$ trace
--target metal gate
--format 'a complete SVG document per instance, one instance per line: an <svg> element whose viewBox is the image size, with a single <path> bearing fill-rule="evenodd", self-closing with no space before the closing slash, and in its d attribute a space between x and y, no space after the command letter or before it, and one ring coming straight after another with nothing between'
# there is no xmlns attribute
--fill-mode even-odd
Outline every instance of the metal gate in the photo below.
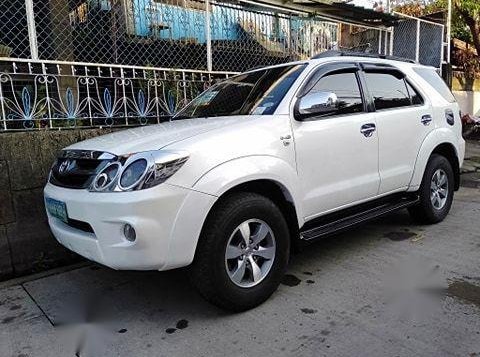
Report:
<svg viewBox="0 0 480 357"><path fill-rule="evenodd" d="M423 20L403 16L396 28L377 28L344 23L313 14L264 5L253 1L179 0L12 0L4 2L0 16L0 131L84 127L141 125L163 121L208 86L233 74L255 67L306 59L325 50L342 49L394 55L408 58L440 68L443 58L443 26Z"/></svg>

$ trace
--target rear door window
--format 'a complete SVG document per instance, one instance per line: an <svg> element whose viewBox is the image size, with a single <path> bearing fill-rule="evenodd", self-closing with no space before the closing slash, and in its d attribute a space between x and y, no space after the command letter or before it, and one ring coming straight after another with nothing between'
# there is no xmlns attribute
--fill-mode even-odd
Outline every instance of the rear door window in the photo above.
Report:
<svg viewBox="0 0 480 357"><path fill-rule="evenodd" d="M407 81L406 82L406 83L410 98L411 98L412 105L420 105L424 104L424 100L423 99L417 90Z"/></svg>
<svg viewBox="0 0 480 357"><path fill-rule="evenodd" d="M376 110L390 109L411 106L412 103L406 81L403 79L388 73L375 72L369 73L368 71L365 75L368 88L373 98Z"/></svg>

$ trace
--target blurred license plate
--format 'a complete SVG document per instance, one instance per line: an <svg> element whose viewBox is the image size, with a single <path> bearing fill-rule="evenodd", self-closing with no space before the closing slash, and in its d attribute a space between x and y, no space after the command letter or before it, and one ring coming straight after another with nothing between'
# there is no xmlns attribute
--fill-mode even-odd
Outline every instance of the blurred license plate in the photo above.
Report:
<svg viewBox="0 0 480 357"><path fill-rule="evenodd" d="M66 204L63 202L54 199L48 198L45 199L46 205L47 211L48 211L50 215L59 219L66 223L68 223L68 217L67 213Z"/></svg>

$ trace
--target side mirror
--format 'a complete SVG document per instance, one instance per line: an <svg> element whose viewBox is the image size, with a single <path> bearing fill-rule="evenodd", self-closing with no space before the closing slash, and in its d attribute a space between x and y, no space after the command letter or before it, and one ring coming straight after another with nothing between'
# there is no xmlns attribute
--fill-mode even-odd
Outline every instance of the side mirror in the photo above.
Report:
<svg viewBox="0 0 480 357"><path fill-rule="evenodd" d="M336 94L332 92L311 92L298 99L295 108L295 118L298 120L304 120L310 117L318 116L335 112L339 106L339 102Z"/></svg>

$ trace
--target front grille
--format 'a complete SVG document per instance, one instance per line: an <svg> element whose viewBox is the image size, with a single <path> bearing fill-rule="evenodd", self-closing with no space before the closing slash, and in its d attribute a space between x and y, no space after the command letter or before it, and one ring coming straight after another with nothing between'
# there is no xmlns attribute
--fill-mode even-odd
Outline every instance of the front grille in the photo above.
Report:
<svg viewBox="0 0 480 357"><path fill-rule="evenodd" d="M57 186L75 189L84 189L89 187L94 177L110 162L117 160L115 156L111 154L94 151L76 150L63 150L52 167L50 178L50 183Z"/></svg>

